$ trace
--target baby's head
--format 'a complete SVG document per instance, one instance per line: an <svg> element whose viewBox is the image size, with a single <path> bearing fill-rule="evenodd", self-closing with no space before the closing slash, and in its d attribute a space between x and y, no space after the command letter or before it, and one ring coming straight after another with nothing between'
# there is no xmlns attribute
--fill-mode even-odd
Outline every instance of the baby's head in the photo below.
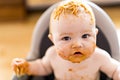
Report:
<svg viewBox="0 0 120 80"><path fill-rule="evenodd" d="M55 8L51 15L50 22L49 35L48 35L51 40L54 44L56 48L57 53L63 58L72 62L78 63L84 60L90 56L93 53L96 46L96 38L97 30L95 26L95 18L91 8L88 5L81 1L75 0L67 0L69 1L64 1L60 3L56 9Z"/></svg>

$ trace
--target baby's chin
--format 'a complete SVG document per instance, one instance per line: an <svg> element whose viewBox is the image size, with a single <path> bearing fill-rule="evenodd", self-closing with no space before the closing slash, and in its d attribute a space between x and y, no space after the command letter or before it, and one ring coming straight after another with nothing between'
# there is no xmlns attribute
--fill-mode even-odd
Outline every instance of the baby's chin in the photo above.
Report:
<svg viewBox="0 0 120 80"><path fill-rule="evenodd" d="M67 60L73 63L79 63L83 61L87 58L89 58L87 56L83 55L72 55L67 57L62 55L59 56L61 57L65 60Z"/></svg>
<svg viewBox="0 0 120 80"><path fill-rule="evenodd" d="M83 61L87 58L84 54L83 56L70 56L68 57L68 61L69 61L73 63L79 63Z"/></svg>

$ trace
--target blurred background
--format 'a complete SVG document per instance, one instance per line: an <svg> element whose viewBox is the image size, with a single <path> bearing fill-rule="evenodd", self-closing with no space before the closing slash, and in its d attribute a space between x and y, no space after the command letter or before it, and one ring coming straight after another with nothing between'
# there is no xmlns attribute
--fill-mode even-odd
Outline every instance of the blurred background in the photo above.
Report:
<svg viewBox="0 0 120 80"><path fill-rule="evenodd" d="M0 0L0 80L11 80L12 76L13 73L11 69L11 65L12 59L17 57L21 58L25 58L30 49L32 34L36 23L39 18L44 11L51 5L55 3L61 1L59 0ZM90 0L97 4L106 11L113 21L116 27L116 29L118 33L118 37L120 38L120 0Z"/></svg>

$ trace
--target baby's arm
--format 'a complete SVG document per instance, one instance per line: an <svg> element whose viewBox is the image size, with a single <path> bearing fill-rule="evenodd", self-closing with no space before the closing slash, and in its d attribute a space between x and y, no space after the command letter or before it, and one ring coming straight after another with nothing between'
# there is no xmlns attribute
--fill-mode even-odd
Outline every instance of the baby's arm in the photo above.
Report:
<svg viewBox="0 0 120 80"><path fill-rule="evenodd" d="M116 69L113 74L113 80L120 80L120 64Z"/></svg>
<svg viewBox="0 0 120 80"><path fill-rule="evenodd" d="M107 52L103 51L102 50L103 54L102 52L103 56L101 58L102 63L101 61L102 64L100 68L100 70L107 74L109 77L113 78L113 80L120 80L120 62L119 62L112 58L111 57Z"/></svg>
<svg viewBox="0 0 120 80"><path fill-rule="evenodd" d="M51 57L49 51L50 53L50 49L48 50L47 50L46 54L42 59L38 59L34 61L31 61L29 62L23 59L17 59L19 58L14 59L12 63L12 67L14 71L17 75L21 75L25 74L32 75L42 75L40 76L49 74L53 71L52 70L50 63L50 59Z"/></svg>

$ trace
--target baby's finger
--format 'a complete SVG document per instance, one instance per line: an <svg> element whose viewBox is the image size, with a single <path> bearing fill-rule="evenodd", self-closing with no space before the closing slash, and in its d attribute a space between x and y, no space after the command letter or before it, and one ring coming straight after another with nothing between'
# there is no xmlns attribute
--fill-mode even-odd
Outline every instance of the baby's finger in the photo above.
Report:
<svg viewBox="0 0 120 80"><path fill-rule="evenodd" d="M20 74L20 70L18 66L16 69L15 67L15 73L18 77Z"/></svg>
<svg viewBox="0 0 120 80"><path fill-rule="evenodd" d="M24 75L25 74L24 67L20 68L20 75Z"/></svg>

